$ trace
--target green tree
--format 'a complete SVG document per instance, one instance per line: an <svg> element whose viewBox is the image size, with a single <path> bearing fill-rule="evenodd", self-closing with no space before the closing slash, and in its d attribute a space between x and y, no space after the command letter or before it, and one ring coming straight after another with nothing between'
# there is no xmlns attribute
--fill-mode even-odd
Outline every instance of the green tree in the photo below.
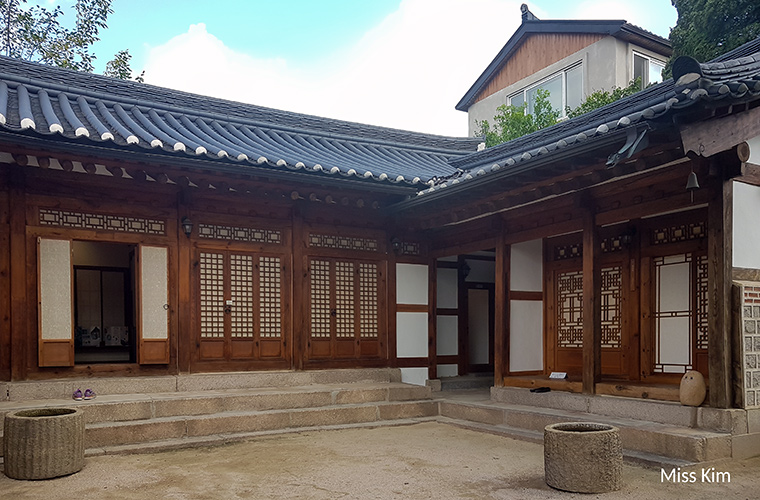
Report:
<svg viewBox="0 0 760 500"><path fill-rule="evenodd" d="M0 28L2 32L0 39L0 52L8 56L45 64L82 71L92 72L94 68L93 62L96 57L91 51L91 46L99 40L100 30L107 28L107 18L113 11L111 7L112 0L77 0L73 8L76 13L76 19L73 27L68 28L63 25L64 12L59 5L51 9L38 5L27 6L27 0L0 0ZM108 63L114 71L110 75L127 79L131 78L130 57L128 51L120 51L115 60Z"/></svg>
<svg viewBox="0 0 760 500"><path fill-rule="evenodd" d="M681 55L688 55L703 63L714 58L760 36L760 2L756 0L671 0L678 13L678 20L669 37L673 47L673 54L671 61ZM665 70L670 76L670 62Z"/></svg>
<svg viewBox="0 0 760 500"><path fill-rule="evenodd" d="M567 114L568 118L574 118L583 114L611 103L628 96L635 94L641 90L641 83L639 77L629 83L627 87L614 87L610 92L603 89L594 91L592 94L588 95L584 101L579 106L574 109L567 108Z"/></svg>
<svg viewBox="0 0 760 500"><path fill-rule="evenodd" d="M549 91L538 89L533 114L526 114L526 103L519 107L503 105L497 108L497 113L493 119L493 127L487 119L475 124L479 129L478 135L485 137L486 146L489 147L518 138L557 123L560 115L559 111L553 109L549 100Z"/></svg>

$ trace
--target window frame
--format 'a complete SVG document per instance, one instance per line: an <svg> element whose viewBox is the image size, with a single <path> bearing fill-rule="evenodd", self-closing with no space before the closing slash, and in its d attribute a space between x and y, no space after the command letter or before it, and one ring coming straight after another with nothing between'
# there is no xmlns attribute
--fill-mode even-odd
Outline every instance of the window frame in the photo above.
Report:
<svg viewBox="0 0 760 500"><path fill-rule="evenodd" d="M646 81L642 76L641 87L642 90L654 83L659 83L663 81L662 78L657 82L652 82L650 79L650 67L653 63L661 67L660 77L665 68L665 62L661 60L632 49L631 66L632 81L636 78L635 71L635 61L637 56L640 57L646 61L645 70L646 68Z"/></svg>
<svg viewBox="0 0 760 500"><path fill-rule="evenodd" d="M583 61L578 61L531 84L519 90L508 95L506 101L508 106L512 106L512 99L521 94L525 108L525 113L528 114L529 105L528 100L528 92L533 89L542 85L554 79L558 76L561 76L562 98L562 102L560 112L560 117L564 119L567 115L566 110L568 100L567 97L567 73L578 68L581 70L581 87L584 80L583 69ZM583 91L581 88L581 95L583 95Z"/></svg>

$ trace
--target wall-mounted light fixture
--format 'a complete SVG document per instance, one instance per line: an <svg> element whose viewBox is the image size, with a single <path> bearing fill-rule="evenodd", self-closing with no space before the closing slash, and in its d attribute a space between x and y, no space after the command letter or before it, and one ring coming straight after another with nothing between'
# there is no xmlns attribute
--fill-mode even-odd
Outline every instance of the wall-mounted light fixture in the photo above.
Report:
<svg viewBox="0 0 760 500"><path fill-rule="evenodd" d="M393 252L397 255L401 253L402 247L402 243L400 239L396 237L393 237L391 241L391 245Z"/></svg>
<svg viewBox="0 0 760 500"><path fill-rule="evenodd" d="M181 223L182 228L187 237L190 237L191 233L192 233L193 225L192 221L186 216L182 218Z"/></svg>
<svg viewBox="0 0 760 500"><path fill-rule="evenodd" d="M690 192L691 197L691 201L693 204L694 191L700 187L696 173L692 170L688 177L686 186L686 190Z"/></svg>

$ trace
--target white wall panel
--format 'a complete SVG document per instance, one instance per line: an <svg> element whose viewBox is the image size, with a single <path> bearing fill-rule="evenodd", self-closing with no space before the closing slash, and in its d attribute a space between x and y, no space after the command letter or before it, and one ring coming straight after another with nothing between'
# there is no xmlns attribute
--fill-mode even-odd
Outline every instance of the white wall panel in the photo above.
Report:
<svg viewBox="0 0 760 500"><path fill-rule="evenodd" d="M428 317L427 313L408 312L397 312L397 357L428 357Z"/></svg>
<svg viewBox="0 0 760 500"><path fill-rule="evenodd" d="M450 308L454 309L458 307L458 298L457 294L458 284L458 273L457 269L439 268L437 271L437 308Z"/></svg>
<svg viewBox="0 0 760 500"><path fill-rule="evenodd" d="M428 379L428 368L424 367L412 367L410 368L400 368L401 374L401 381L404 383L425 386Z"/></svg>
<svg viewBox="0 0 760 500"><path fill-rule="evenodd" d="M437 336L437 340L436 344L437 350L437 355L454 355L458 354L458 316L441 316L443 315L437 317L437 328L436 332Z"/></svg>
<svg viewBox="0 0 760 500"><path fill-rule="evenodd" d="M510 289L517 291L543 291L543 243L541 239L538 239L511 245L510 258Z"/></svg>
<svg viewBox="0 0 760 500"><path fill-rule="evenodd" d="M543 369L543 301L531 301L511 300L510 305L510 371L530 371Z"/></svg>
<svg viewBox="0 0 760 500"><path fill-rule="evenodd" d="M405 304L428 305L428 265L398 263L396 267L397 304Z"/></svg>
<svg viewBox="0 0 760 500"><path fill-rule="evenodd" d="M458 376L458 365L454 364L437 364L437 374L438 378L453 377Z"/></svg>
<svg viewBox="0 0 760 500"><path fill-rule="evenodd" d="M760 269L760 233L757 229L757 220L760 213L760 187L750 185L739 182L734 182L733 205L733 266L745 268ZM757 155L760 156L760 144L757 149Z"/></svg>

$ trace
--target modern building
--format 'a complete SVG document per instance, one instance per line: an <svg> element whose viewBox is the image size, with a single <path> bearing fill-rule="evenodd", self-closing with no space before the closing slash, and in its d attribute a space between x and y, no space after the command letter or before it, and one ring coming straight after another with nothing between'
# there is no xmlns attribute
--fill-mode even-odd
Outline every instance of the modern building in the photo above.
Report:
<svg viewBox="0 0 760 500"><path fill-rule="evenodd" d="M672 52L670 41L622 20L607 21L593 20L540 20L522 4L522 23L501 50L457 104L456 109L468 113L469 135L477 135L480 129L479 123L485 121L492 123L498 107L503 105L526 106L526 112L532 113L538 89L548 91L553 108L565 117L567 108L572 109L580 105L586 97L595 91L626 87L632 81L638 78L643 88L653 83L662 81L662 71Z"/></svg>

